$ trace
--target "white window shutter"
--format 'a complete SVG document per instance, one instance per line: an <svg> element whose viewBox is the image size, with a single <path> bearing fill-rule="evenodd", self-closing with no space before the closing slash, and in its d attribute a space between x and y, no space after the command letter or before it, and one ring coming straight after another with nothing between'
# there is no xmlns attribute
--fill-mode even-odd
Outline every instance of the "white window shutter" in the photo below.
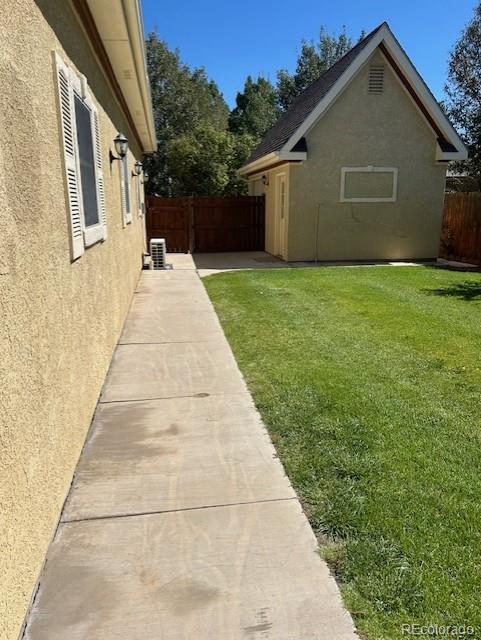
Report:
<svg viewBox="0 0 481 640"><path fill-rule="evenodd" d="M85 77L75 75L71 82L74 90L82 99L84 104L90 112L90 118L91 134L95 175L95 181L98 224L84 227L84 240L85 246L90 246L101 240L106 240L106 211L105 204L104 183L102 167L101 146L98 115L97 110L91 94Z"/></svg>
<svg viewBox="0 0 481 640"><path fill-rule="evenodd" d="M138 218L142 217L143 210L142 207L142 193L143 189L142 180L141 181L142 174L140 174L136 179L136 188L137 200Z"/></svg>
<svg viewBox="0 0 481 640"><path fill-rule="evenodd" d="M140 208L142 212L142 215L145 216L145 188L144 173L143 170L141 174L140 187Z"/></svg>
<svg viewBox="0 0 481 640"><path fill-rule="evenodd" d="M142 217L145 213L146 206L145 203L145 197L144 176L144 172L142 172L140 177L139 178L140 197L141 215Z"/></svg>
<svg viewBox="0 0 481 640"><path fill-rule="evenodd" d="M70 218L71 250L73 261L84 253L82 198L80 186L80 179L76 148L77 142L73 94L69 70L60 57L55 53L59 96L59 104L62 128L62 142L68 199L68 203Z"/></svg>
<svg viewBox="0 0 481 640"><path fill-rule="evenodd" d="M96 108L93 108L93 115L94 139L94 146L96 166L97 190L97 196L99 216L99 220L103 228L103 239L107 239L107 218L105 196L103 171L102 158L102 151L100 133L100 127L98 113Z"/></svg>
<svg viewBox="0 0 481 640"><path fill-rule="evenodd" d="M130 179L128 168L128 156L126 156L119 161L119 169L121 193L121 205L124 227L132 222L132 215L130 209L130 191L128 182Z"/></svg>
<svg viewBox="0 0 481 640"><path fill-rule="evenodd" d="M126 196L126 192L124 180L124 171L123 160L120 160L119 165L120 186L121 206L124 227L128 223L127 218Z"/></svg>
<svg viewBox="0 0 481 640"><path fill-rule="evenodd" d="M142 171L142 179L140 182L140 211L142 212L142 216L145 216L145 191L144 182L143 177L144 179L144 174Z"/></svg>

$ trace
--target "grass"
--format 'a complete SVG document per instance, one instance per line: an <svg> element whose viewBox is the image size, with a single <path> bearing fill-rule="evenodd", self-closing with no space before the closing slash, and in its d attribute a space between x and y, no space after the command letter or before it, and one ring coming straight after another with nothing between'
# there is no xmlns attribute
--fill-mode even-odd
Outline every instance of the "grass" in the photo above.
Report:
<svg viewBox="0 0 481 640"><path fill-rule="evenodd" d="M211 276L204 281L241 368L287 472L304 505L320 543L320 549L335 574L360 634L371 639L401 638L401 624L470 625L476 629L472 638L481 639L481 275L423 267L375 267L353 268L288 269L233 272Z"/></svg>

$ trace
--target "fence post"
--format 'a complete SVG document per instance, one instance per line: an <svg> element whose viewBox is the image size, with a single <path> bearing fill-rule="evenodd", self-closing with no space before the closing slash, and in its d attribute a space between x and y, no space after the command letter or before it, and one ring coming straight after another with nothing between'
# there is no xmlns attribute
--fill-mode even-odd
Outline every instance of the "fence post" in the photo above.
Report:
<svg viewBox="0 0 481 640"><path fill-rule="evenodd" d="M188 196L188 222L189 228L188 226L189 232L188 236L189 238L189 250L192 255L195 250L195 225L194 200L194 196Z"/></svg>

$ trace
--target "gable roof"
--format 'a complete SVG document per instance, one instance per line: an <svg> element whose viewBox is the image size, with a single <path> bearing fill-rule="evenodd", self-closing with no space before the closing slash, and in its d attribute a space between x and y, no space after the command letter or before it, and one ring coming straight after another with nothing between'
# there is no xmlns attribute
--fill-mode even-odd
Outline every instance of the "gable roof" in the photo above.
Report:
<svg viewBox="0 0 481 640"><path fill-rule="evenodd" d="M283 113L272 127L268 130L260 144L252 152L246 164L250 163L273 151L280 149L303 122L342 74L369 42L381 26L379 26L351 49L295 98L287 110Z"/></svg>
<svg viewBox="0 0 481 640"><path fill-rule="evenodd" d="M274 162L278 161L303 160L307 157L305 153L301 154L296 146L308 130L327 109L378 46L397 74L423 115L435 132L438 139L439 149L438 160L464 159L467 155L466 148L429 90L390 30L385 21L371 32L302 92L269 130L259 145L254 149L240 173L244 174L256 169L260 169L264 159Z"/></svg>

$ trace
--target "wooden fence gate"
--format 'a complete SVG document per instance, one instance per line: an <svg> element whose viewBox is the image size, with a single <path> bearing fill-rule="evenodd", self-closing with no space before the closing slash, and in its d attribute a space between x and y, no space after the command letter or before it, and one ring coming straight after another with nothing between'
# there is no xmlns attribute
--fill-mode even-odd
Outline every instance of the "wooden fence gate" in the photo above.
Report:
<svg viewBox="0 0 481 640"><path fill-rule="evenodd" d="M190 249L190 198L162 198L149 196L145 199L147 208L146 215L147 238L149 243L151 238L165 238L168 252L188 252Z"/></svg>
<svg viewBox="0 0 481 640"><path fill-rule="evenodd" d="M449 193L445 195L443 223L441 240L440 255L443 258L481 264L481 192Z"/></svg>
<svg viewBox="0 0 481 640"><path fill-rule="evenodd" d="M264 196L212 197L195 196L179 198L148 196L146 200L147 206L147 232L148 240L157 237L166 238L167 252L211 252L234 251L263 251L265 246L265 201Z"/></svg>

